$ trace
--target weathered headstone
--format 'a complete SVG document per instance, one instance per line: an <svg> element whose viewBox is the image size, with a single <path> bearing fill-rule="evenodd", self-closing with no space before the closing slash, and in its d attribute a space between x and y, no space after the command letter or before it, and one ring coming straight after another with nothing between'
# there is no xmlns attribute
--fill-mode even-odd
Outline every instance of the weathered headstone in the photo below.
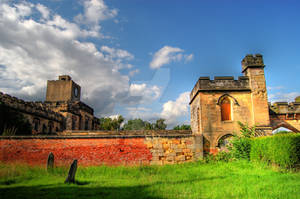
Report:
<svg viewBox="0 0 300 199"><path fill-rule="evenodd" d="M54 156L52 152L50 152L48 156L47 165L47 171L48 171L54 168Z"/></svg>
<svg viewBox="0 0 300 199"><path fill-rule="evenodd" d="M77 160L75 159L71 165L69 171L68 175L65 181L65 183L75 183L75 176L77 168Z"/></svg>

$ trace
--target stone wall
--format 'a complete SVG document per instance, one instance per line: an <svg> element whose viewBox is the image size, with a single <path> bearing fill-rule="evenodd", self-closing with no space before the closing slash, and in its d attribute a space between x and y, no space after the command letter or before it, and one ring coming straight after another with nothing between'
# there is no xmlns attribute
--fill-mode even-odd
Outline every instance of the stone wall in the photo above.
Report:
<svg viewBox="0 0 300 199"><path fill-rule="evenodd" d="M15 162L36 165L41 165L45 164L49 153L52 152L55 157L55 165L69 165L74 159L78 160L80 165L88 166L105 165L158 165L180 163L194 161L202 157L202 137L190 135L177 135L156 136L136 135L102 135L93 136L89 135L85 136L58 136L6 137L0 137L0 162L9 163Z"/></svg>

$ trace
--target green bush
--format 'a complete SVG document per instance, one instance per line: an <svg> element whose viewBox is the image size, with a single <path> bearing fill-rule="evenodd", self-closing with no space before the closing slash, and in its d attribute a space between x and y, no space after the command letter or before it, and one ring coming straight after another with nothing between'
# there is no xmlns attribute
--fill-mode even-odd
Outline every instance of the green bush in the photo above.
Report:
<svg viewBox="0 0 300 199"><path fill-rule="evenodd" d="M250 159L251 143L252 142L251 138L245 137L240 137L236 136L231 140L231 144L230 151L231 153L233 158L236 159L245 159L249 160Z"/></svg>
<svg viewBox="0 0 300 199"><path fill-rule="evenodd" d="M240 127L240 135L234 135L233 139L230 142L229 149L233 159L245 159L249 160L250 158L251 145L252 139L250 138L254 137L255 133L255 126L251 127L248 126L248 124L244 124L240 122L238 122L238 123Z"/></svg>
<svg viewBox="0 0 300 199"><path fill-rule="evenodd" d="M291 134L282 134L266 137L255 138L252 142L251 147L250 157L251 161L262 161L266 162L270 164L275 164L281 167L286 168L291 168L300 163L300 134L289 133Z"/></svg>

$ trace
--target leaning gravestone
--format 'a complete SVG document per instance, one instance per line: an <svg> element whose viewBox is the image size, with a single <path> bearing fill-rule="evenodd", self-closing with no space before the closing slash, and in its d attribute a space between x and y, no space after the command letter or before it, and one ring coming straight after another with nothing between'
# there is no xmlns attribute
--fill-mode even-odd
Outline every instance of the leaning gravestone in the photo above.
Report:
<svg viewBox="0 0 300 199"><path fill-rule="evenodd" d="M75 183L75 176L77 168L77 160L75 159L71 165L69 171L68 175L65 181L65 183Z"/></svg>
<svg viewBox="0 0 300 199"><path fill-rule="evenodd" d="M52 170L54 167L54 156L52 152L50 152L48 156L47 165L47 171Z"/></svg>

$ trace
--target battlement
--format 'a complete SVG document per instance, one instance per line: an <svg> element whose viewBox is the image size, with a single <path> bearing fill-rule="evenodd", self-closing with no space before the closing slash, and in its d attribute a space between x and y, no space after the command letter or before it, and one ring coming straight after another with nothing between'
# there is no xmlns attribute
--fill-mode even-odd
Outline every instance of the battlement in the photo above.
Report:
<svg viewBox="0 0 300 199"><path fill-rule="evenodd" d="M222 91L251 91L249 81L249 77L245 76L242 76L238 77L238 80L235 80L233 76L217 76L212 80L208 77L200 77L196 84L195 85L190 95L191 102L198 92L208 92L213 91L211 92Z"/></svg>
<svg viewBox="0 0 300 199"><path fill-rule="evenodd" d="M70 76L68 75L60 75L59 78L59 80L68 81L72 80Z"/></svg>
<svg viewBox="0 0 300 199"><path fill-rule="evenodd" d="M59 122L63 122L64 121L64 117L60 114L49 109L44 103L40 102L27 102L25 101L1 92L0 93L0 102L9 107L17 111L25 113L30 114Z"/></svg>
<svg viewBox="0 0 300 199"><path fill-rule="evenodd" d="M300 112L300 103L298 102L290 102L292 103L284 102L276 102L272 104L270 102L269 105L270 113L273 114L299 114Z"/></svg>
<svg viewBox="0 0 300 199"><path fill-rule="evenodd" d="M251 54L247 54L249 55L246 55L244 59L243 59L241 63L242 65L242 72L244 72L249 68L264 68L265 66L263 60L263 58L261 54L257 54L253 55Z"/></svg>

